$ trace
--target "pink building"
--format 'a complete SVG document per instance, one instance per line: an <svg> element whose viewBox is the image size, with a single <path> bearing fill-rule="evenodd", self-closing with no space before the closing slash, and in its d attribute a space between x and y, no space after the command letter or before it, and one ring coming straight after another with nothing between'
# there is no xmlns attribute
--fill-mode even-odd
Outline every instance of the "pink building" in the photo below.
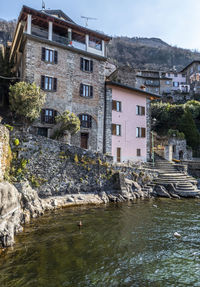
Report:
<svg viewBox="0 0 200 287"><path fill-rule="evenodd" d="M149 115L150 101L152 99L159 98L159 96L145 91L124 85L119 83L111 82L107 82L106 85L107 89L110 89L112 93L112 156L114 157L114 161L121 162L130 160L131 161L145 161L149 158L150 152L150 138L150 113Z"/></svg>

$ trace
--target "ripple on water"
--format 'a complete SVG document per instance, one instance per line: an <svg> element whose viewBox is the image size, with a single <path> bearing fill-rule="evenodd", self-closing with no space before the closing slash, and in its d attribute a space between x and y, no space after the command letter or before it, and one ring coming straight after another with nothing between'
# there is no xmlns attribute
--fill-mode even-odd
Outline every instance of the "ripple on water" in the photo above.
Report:
<svg viewBox="0 0 200 287"><path fill-rule="evenodd" d="M49 287L96 286L100 287L127 286L177 286L200 286L200 255L199 251L200 241L200 213L196 201L190 200L174 200L162 199L155 201L143 201L132 204L123 204L104 206L90 209L82 208L65 209L36 220L25 228L25 233L18 234L16 247L0 258L0 286L7 287L22 287L32 286ZM182 236L179 240L173 236L174 232L179 232ZM79 230L77 223L80 219L83 223L83 227ZM153 203L157 205L157 208L153 207Z"/></svg>

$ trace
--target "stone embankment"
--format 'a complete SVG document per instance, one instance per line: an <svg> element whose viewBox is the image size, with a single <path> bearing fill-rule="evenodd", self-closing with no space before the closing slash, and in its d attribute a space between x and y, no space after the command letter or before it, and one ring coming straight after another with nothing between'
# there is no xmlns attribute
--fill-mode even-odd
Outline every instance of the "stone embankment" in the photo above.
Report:
<svg viewBox="0 0 200 287"><path fill-rule="evenodd" d="M120 167L112 165L112 158L101 154L88 151L43 137L22 133L16 131L11 133L10 143L12 151L12 163L10 167L10 172L7 171L4 176L6 180L0 183L0 246L5 247L13 245L14 241L14 234L22 230L22 226L33 218L43 215L45 211L63 207L90 204L101 204L111 202L121 202L129 200L134 200L138 198L151 198L153 190L145 185L153 179L153 174L138 166L132 167Z"/></svg>
<svg viewBox="0 0 200 287"><path fill-rule="evenodd" d="M8 132L6 131L6 135L4 145L8 146L3 148L6 152L0 154L0 159L4 167L1 172L5 179L0 184L0 245L2 248L14 245L14 235L23 229L23 224L28 222L33 218L43 215L45 211L70 206L90 204L104 204L110 202L118 202L155 197L159 196L164 197L172 197L176 198L185 197L199 197L199 192L196 188L196 182L193 178L186 176L185 171L179 172L170 164L158 162L156 168L152 169L147 165L136 164L132 165L114 165L112 162L112 157L85 150L43 137L22 133L18 131L12 132L10 136L10 144L13 155L10 155L9 139Z"/></svg>

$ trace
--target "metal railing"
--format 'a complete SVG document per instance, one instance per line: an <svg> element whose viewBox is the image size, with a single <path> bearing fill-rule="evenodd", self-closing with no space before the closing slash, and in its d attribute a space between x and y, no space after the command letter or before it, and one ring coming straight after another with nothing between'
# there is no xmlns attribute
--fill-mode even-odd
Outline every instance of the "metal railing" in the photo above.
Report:
<svg viewBox="0 0 200 287"><path fill-rule="evenodd" d="M52 36L52 41L69 46L82 50L86 51L86 44L84 43L73 40L70 42L68 38L57 34L55 33L53 33ZM31 32L33 36L34 35L37 36L41 38L48 39L48 30L43 29L35 26L32 26Z"/></svg>

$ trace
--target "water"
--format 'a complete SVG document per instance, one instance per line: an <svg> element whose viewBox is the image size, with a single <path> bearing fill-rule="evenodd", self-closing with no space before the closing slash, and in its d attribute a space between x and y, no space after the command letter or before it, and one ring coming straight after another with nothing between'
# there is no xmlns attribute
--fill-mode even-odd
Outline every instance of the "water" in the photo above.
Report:
<svg viewBox="0 0 200 287"><path fill-rule="evenodd" d="M47 215L34 221L25 228L25 232L18 235L16 245L0 258L0 287L34 287L63 287L96 286L100 287L125 286L163 286L200 286L200 200L176 200L160 199L156 201L139 201L135 204L130 203L97 207L65 209ZM182 235L182 239L177 239L173 236L173 232L178 232ZM79 230L77 223L81 219L84 226ZM152 205L157 204L157 208Z"/></svg>

